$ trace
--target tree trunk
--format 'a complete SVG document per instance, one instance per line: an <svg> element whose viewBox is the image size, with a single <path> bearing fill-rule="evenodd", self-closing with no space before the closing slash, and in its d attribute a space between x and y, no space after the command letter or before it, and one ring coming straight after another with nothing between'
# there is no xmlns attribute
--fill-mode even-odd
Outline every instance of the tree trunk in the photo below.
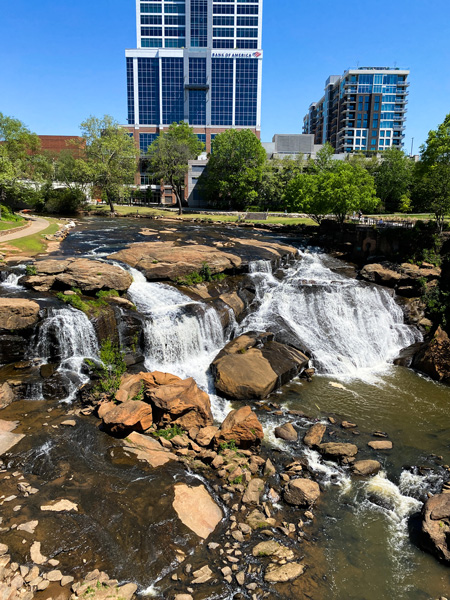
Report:
<svg viewBox="0 0 450 600"><path fill-rule="evenodd" d="M113 197L111 193L109 192L107 192L107 198L110 208L111 215L112 214L116 213L115 212L113 200Z"/></svg>
<svg viewBox="0 0 450 600"><path fill-rule="evenodd" d="M181 216L183 214L183 210L181 196L181 188L180 188L171 181L171 186L173 191L174 191L177 201L178 208L179 212L177 213Z"/></svg>

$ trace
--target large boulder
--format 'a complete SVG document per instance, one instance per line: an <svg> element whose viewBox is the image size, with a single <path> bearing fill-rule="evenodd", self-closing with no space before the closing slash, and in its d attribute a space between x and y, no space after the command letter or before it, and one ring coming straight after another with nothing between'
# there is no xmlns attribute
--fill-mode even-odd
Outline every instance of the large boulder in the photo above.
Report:
<svg viewBox="0 0 450 600"><path fill-rule="evenodd" d="M123 293L129 288L132 282L132 278L130 274L120 267L95 260L81 258L77 259L37 261L33 264L36 274L27 276L21 279L21 283L37 291L61 290L75 287L86 293L94 293L99 291L113 289Z"/></svg>
<svg viewBox="0 0 450 600"><path fill-rule="evenodd" d="M22 330L33 326L38 322L40 309L39 304L33 301L21 298L0 298L0 329L9 330Z"/></svg>
<svg viewBox="0 0 450 600"><path fill-rule="evenodd" d="M433 554L440 560L445 563L450 564L450 493L442 493L429 498L423 507L421 515L422 519L421 545L426 550Z"/></svg>
<svg viewBox="0 0 450 600"><path fill-rule="evenodd" d="M262 426L257 417L252 410L250 406L244 406L237 410L233 410L228 414L215 438L217 443L228 443L233 441L239 447L246 447L259 444L264 437Z"/></svg>
<svg viewBox="0 0 450 600"><path fill-rule="evenodd" d="M126 433L133 430L139 432L143 432L150 428L153 423L152 411L152 407L146 403L138 400L136 401L128 401L117 405L113 402L108 402L101 404L98 410L98 416L102 419L105 426L114 433Z"/></svg>
<svg viewBox="0 0 450 600"><path fill-rule="evenodd" d="M203 245L196 245L177 246L174 241L136 243L127 248L109 256L112 260L118 260L142 271L149 280L170 280L175 281L193 272L199 272L206 262L212 274L214 274L240 267L242 262L240 258L229 253L216 248Z"/></svg>
<svg viewBox="0 0 450 600"><path fill-rule="evenodd" d="M184 380L176 376L156 371L151 373L141 373L134 375L124 375L119 389L116 394L116 401L127 403L137 399L142 400L151 407L153 421L158 427L172 424L176 424L187 430L193 427L203 428L213 424L210 400L208 394L199 388L191 377Z"/></svg>
<svg viewBox="0 0 450 600"><path fill-rule="evenodd" d="M272 392L294 378L308 363L308 358L301 352L289 346L273 341L273 335L249 332L228 343L214 360L211 366L213 372L216 388L228 397L240 400L245 400L257 398L261 399L266 397Z"/></svg>
<svg viewBox="0 0 450 600"><path fill-rule="evenodd" d="M353 444L340 442L329 442L327 443L323 443L318 445L319 452L329 458L337 460L345 458L352 458L357 454L358 450L357 446Z"/></svg>
<svg viewBox="0 0 450 600"><path fill-rule="evenodd" d="M192 487L185 484L177 484L174 488L175 496L173 506L179 518L184 524L201 538L206 539L214 530L223 517L222 511L218 505L213 500L206 489L203 485Z"/></svg>
<svg viewBox="0 0 450 600"><path fill-rule="evenodd" d="M441 269L430 264L419 266L414 264L404 263L400 265L387 262L364 265L360 272L360 277L364 280L397 289L398 293L403 293L406 295L419 295L423 280L430 284L441 276Z"/></svg>
<svg viewBox="0 0 450 600"><path fill-rule="evenodd" d="M303 439L303 443L309 447L314 447L319 445L322 441L324 435L326 431L326 425L320 423L316 423L309 428Z"/></svg>
<svg viewBox="0 0 450 600"><path fill-rule="evenodd" d="M439 381L446 383L450 383L450 339L447 333L439 326L432 339L423 345L413 360L413 368L427 375L433 379Z"/></svg>
<svg viewBox="0 0 450 600"><path fill-rule="evenodd" d="M320 496L320 487L316 482L303 478L298 478L290 481L284 492L284 498L287 503L296 506L312 506Z"/></svg>

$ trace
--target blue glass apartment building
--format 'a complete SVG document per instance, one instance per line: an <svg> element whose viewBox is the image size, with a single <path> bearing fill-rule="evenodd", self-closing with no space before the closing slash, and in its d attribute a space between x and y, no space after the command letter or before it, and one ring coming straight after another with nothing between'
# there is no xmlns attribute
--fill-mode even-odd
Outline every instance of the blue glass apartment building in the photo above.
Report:
<svg viewBox="0 0 450 600"><path fill-rule="evenodd" d="M262 27L262 0L137 0L137 48L126 50L128 114L128 129L133 132L143 154L158 134L174 122L185 121L189 123L210 152L213 137L228 128L250 128L260 137L262 61L261 39Z"/></svg>
<svg viewBox="0 0 450 600"><path fill-rule="evenodd" d="M346 71L342 76L330 76L326 82L324 95L319 102L311 104L303 123L303 133L314 134L316 144L330 143L335 149L336 153L349 153L357 151L370 152L378 152L391 147L403 147L407 103L409 71L397 68L375 67L363 67Z"/></svg>

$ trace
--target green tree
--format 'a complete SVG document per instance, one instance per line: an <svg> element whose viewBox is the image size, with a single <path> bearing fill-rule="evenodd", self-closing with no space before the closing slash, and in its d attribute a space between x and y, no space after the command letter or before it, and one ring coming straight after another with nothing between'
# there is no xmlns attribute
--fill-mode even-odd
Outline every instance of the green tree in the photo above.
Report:
<svg viewBox="0 0 450 600"><path fill-rule="evenodd" d="M92 185L98 187L105 193L110 206L110 210L114 213L114 201L119 195L124 186L133 184L135 174L137 169L139 152L132 137L109 115L105 115L102 119L91 117L82 123L80 127L85 143L86 166L89 180Z"/></svg>
<svg viewBox="0 0 450 600"><path fill-rule="evenodd" d="M164 184L169 184L177 200L179 210L179 214L182 214L183 208L185 177L188 170L188 161L195 159L203 152L204 145L198 138L191 127L186 123L182 121L178 123L172 123L167 131L158 136L150 146L147 153L148 159L148 172L155 178L163 180Z"/></svg>
<svg viewBox="0 0 450 600"><path fill-rule="evenodd" d="M251 130L247 129L240 130L230 129L216 136L213 143L213 152L210 158L201 189L204 196L212 205L229 209L242 210L249 206L256 204L258 199L258 190L262 182L264 168L267 160L265 151L260 141Z"/></svg>
<svg viewBox="0 0 450 600"><path fill-rule="evenodd" d="M7 196L7 191L16 188L21 185L21 182L26 179L37 179L41 177L41 171L43 170L44 160L35 158L40 146L40 141L37 135L33 134L29 130L20 120L4 115L0 112L0 206L5 203Z"/></svg>
<svg viewBox="0 0 450 600"><path fill-rule="evenodd" d="M376 197L374 179L364 168L343 162L337 165L335 170L325 174L325 179L321 188L321 193L328 197L331 205L331 211L337 218L340 223L343 223L347 215L355 211L372 212L380 201Z"/></svg>
<svg viewBox="0 0 450 600"><path fill-rule="evenodd" d="M400 148L392 147L383 151L379 162L374 174L376 192L385 207L386 212L394 212L399 211L403 196L409 196L412 182L413 168L413 162Z"/></svg>
<svg viewBox="0 0 450 600"><path fill-rule="evenodd" d="M286 206L290 212L298 212L305 213L312 219L320 224L324 217L331 212L331 203L329 194L324 194L322 187L324 182L327 178L326 174L305 173L296 175L287 185L283 198Z"/></svg>
<svg viewBox="0 0 450 600"><path fill-rule="evenodd" d="M316 157L312 165L314 170L318 172L329 171L334 169L336 165L336 162L333 158L335 151L332 145L327 141L324 146L316 153Z"/></svg>
<svg viewBox="0 0 450 600"><path fill-rule="evenodd" d="M77 156L72 150L68 149L62 151L53 161L54 168L53 177L54 181L62 183L69 189L75 192L81 192L87 198L91 184L91 173L90 166L87 160L81 156Z"/></svg>
<svg viewBox="0 0 450 600"><path fill-rule="evenodd" d="M261 183L258 189L258 204L262 210L283 210L287 207L284 202L284 196L286 187L296 176L304 171L305 167L305 160L301 154L296 157L276 158L268 161L264 164Z"/></svg>
<svg viewBox="0 0 450 600"><path fill-rule="evenodd" d="M420 204L423 209L430 210L434 213L437 226L441 233L445 220L450 213L450 114L448 114L436 130L431 130L425 143L421 148L421 161L416 165L415 205Z"/></svg>

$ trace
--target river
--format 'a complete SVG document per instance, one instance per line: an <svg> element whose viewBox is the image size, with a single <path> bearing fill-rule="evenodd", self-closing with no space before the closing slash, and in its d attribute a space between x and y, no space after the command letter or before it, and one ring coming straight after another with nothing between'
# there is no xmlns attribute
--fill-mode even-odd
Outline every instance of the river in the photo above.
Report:
<svg viewBox="0 0 450 600"><path fill-rule="evenodd" d="M361 458L368 457L367 443L376 429L385 432L395 445L392 451L378 455L384 469L372 479L355 480L345 468L322 462L314 452L305 449L300 442L293 445L275 439L272 432L281 419L261 410L257 412L265 428L266 442L275 450L296 456L304 455L325 490L317 509L316 536L327 558L322 589L327 600L432 600L450 594L450 571L414 545L408 529L409 517L419 511L427 493L437 491L445 475L444 465L450 464L450 389L391 362L402 348L420 339L417 331L403 323L403 314L388 290L357 282L348 273L352 268L314 249L305 249L302 240L288 239L289 243L303 247L297 263L273 275L268 263L255 263L252 268L256 292L255 308L240 325L235 324L235 333L252 329L264 331L277 330L282 340L310 351L317 373L311 382L296 379L269 398L283 408L304 412L295 422L302 431L318 418L326 423L329 417L354 422L358 427L344 432L348 441L359 444ZM71 543L76 547L70 555L63 553L62 563L71 566L83 556L87 566L100 566L116 577L137 581L144 590L163 577L168 558L164 550L175 541L189 550L195 543L193 535L181 542L182 533L173 519L166 517L168 487L177 476L177 466L158 476L134 465L122 452L117 441L98 433L94 417L76 430L76 435L42 427L48 420L38 401L29 409L17 403L2 412L6 419L28 412L34 435L26 440L15 460L36 480L45 481L48 495L54 485L62 485L86 507L82 518L66 519L57 526L62 548ZM216 313L166 284L149 283L137 272L129 294L146 320L146 366L193 378L211 394L214 417L221 419L231 405L215 395L207 366L232 332L222 333ZM183 241L194 237L209 241L211 228L194 225L171 225L150 221L89 219L64 241L60 251L65 255L104 257L132 241L155 240L167 235ZM225 227L213 229L224 237L256 235ZM91 486L98 473L102 474L102 493L92 495ZM49 404L53 417L63 413L61 406ZM150 223L146 236L140 231L144 223ZM56 526L50 518L46 527Z"/></svg>

